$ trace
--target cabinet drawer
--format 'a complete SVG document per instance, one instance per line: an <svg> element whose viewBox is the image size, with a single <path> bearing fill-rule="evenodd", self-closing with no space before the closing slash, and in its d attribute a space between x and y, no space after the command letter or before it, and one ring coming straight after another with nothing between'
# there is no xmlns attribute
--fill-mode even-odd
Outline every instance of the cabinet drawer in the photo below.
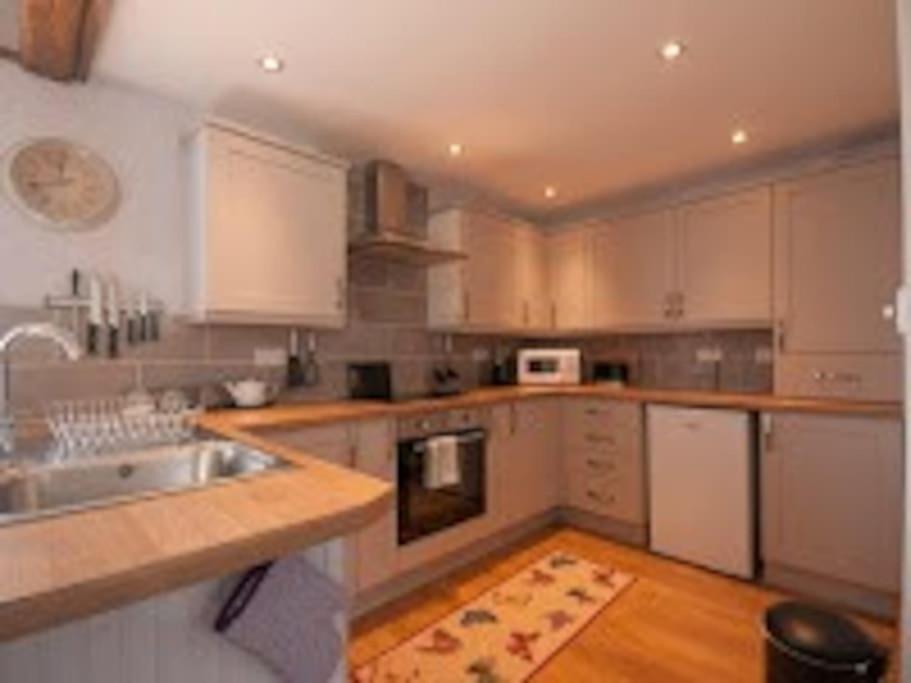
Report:
<svg viewBox="0 0 911 683"><path fill-rule="evenodd" d="M570 434L577 432L635 432L641 428L642 418L642 409L639 403L633 402L598 399L584 399L568 403L566 407L566 426Z"/></svg>
<svg viewBox="0 0 911 683"><path fill-rule="evenodd" d="M889 401L900 401L902 397L902 379L901 356L896 354L795 354L783 353L775 359L775 392L779 395L842 398L860 400Z"/></svg>
<svg viewBox="0 0 911 683"><path fill-rule="evenodd" d="M587 479L577 478L570 480L568 503L573 507L628 522L639 524L643 522L643 496L641 488L641 479L631 475L624 476L601 476Z"/></svg>
<svg viewBox="0 0 911 683"><path fill-rule="evenodd" d="M565 441L568 447L574 450L585 451L602 455L615 454L625 454L636 453L641 448L641 435L637 430L613 429L602 427L591 427L587 429L581 429L570 426L567 431Z"/></svg>
<svg viewBox="0 0 911 683"><path fill-rule="evenodd" d="M565 469L568 480L576 478L585 479L602 476L612 476L635 472L642 469L641 459L635 452L625 451L610 453L601 453L583 449L571 449L565 453Z"/></svg>

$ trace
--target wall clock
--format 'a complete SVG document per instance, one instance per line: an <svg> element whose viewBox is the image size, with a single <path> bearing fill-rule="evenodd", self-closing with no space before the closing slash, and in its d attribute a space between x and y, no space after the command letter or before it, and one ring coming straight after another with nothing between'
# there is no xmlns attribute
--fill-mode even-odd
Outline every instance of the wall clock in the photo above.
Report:
<svg viewBox="0 0 911 683"><path fill-rule="evenodd" d="M9 151L3 162L3 182L7 195L18 208L43 225L57 231L81 231L98 227L113 215L119 203L119 185L114 171L106 161L90 150L67 140L56 138L43 138L23 142Z"/></svg>

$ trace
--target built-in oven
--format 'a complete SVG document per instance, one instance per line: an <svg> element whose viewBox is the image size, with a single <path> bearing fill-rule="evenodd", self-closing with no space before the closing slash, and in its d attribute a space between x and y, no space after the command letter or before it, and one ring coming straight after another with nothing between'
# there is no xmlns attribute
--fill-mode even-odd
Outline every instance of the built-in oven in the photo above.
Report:
<svg viewBox="0 0 911 683"><path fill-rule="evenodd" d="M397 470L398 544L404 545L484 515L486 510L486 454L487 432L481 410L466 409L436 412L414 417L400 419L398 423ZM432 441L445 438L451 451L448 455L453 460L446 480L434 481L428 469L436 466L432 459L439 456Z"/></svg>

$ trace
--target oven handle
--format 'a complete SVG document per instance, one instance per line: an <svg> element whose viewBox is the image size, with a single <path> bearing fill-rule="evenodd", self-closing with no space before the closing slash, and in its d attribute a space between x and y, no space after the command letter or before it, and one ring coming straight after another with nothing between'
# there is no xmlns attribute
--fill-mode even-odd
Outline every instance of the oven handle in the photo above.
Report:
<svg viewBox="0 0 911 683"><path fill-rule="evenodd" d="M483 431L478 431L457 435L457 442L459 446L469 445L474 443L481 442L486 440L486 433ZM435 437L430 437L414 444L412 450L416 453L426 451L426 442ZM440 434L439 436L449 436L446 434Z"/></svg>

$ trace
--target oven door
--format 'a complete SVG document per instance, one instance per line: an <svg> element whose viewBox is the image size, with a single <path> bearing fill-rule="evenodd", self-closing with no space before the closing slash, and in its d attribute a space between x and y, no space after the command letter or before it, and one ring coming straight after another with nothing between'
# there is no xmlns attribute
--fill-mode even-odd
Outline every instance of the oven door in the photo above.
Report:
<svg viewBox="0 0 911 683"><path fill-rule="evenodd" d="M427 488L424 484L425 457L428 437L398 442L398 544L403 545L484 514L486 510L485 462L487 433L481 429L473 429L450 434L458 439L458 454L460 475L458 484L439 488Z"/></svg>

